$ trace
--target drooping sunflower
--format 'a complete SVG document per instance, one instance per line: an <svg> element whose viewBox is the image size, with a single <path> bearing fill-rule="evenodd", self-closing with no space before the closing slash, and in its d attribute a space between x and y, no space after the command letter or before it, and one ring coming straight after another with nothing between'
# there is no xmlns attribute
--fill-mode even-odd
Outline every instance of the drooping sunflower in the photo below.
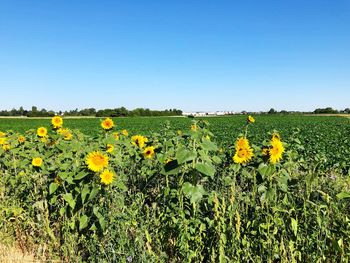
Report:
<svg viewBox="0 0 350 263"><path fill-rule="evenodd" d="M247 118L247 122L250 123L254 123L255 121L255 119L251 116L249 115Z"/></svg>
<svg viewBox="0 0 350 263"><path fill-rule="evenodd" d="M121 132L122 135L127 136L129 135L128 131L125 129L124 128Z"/></svg>
<svg viewBox="0 0 350 263"><path fill-rule="evenodd" d="M141 135L135 135L131 137L132 143L132 144L137 146L141 148L143 148L145 144L148 140L147 138Z"/></svg>
<svg viewBox="0 0 350 263"><path fill-rule="evenodd" d="M39 127L37 130L37 135L40 137L46 137L47 135L47 129L44 127Z"/></svg>
<svg viewBox="0 0 350 263"><path fill-rule="evenodd" d="M20 143L24 143L26 140L27 139L23 136L19 136L18 139L19 144Z"/></svg>
<svg viewBox="0 0 350 263"><path fill-rule="evenodd" d="M144 157L148 159L152 159L153 158L155 154L154 149L156 149L152 146L149 146L145 148L143 152Z"/></svg>
<svg viewBox="0 0 350 263"><path fill-rule="evenodd" d="M101 127L106 130L109 130L113 128L114 127L114 123L112 119L111 118L108 118L104 119L101 123Z"/></svg>
<svg viewBox="0 0 350 263"><path fill-rule="evenodd" d="M106 148L106 152L110 153L113 152L114 148L115 147L111 144L107 144Z"/></svg>
<svg viewBox="0 0 350 263"><path fill-rule="evenodd" d="M42 166L43 161L42 158L38 157L36 157L32 159L32 164L34 167L38 167Z"/></svg>
<svg viewBox="0 0 350 263"><path fill-rule="evenodd" d="M105 170L100 174L101 182L102 183L106 185L108 185L112 183L115 175L114 172L107 169L108 170Z"/></svg>
<svg viewBox="0 0 350 263"><path fill-rule="evenodd" d="M54 116L51 121L52 124L54 128L61 128L63 124L63 119L59 116Z"/></svg>
<svg viewBox="0 0 350 263"><path fill-rule="evenodd" d="M93 151L88 154L86 158L86 164L88 165L88 169L93 170L91 171L97 172L102 170L106 167L108 166L108 156L105 155L98 151Z"/></svg>
<svg viewBox="0 0 350 263"><path fill-rule="evenodd" d="M282 143L279 139L275 138L273 138L270 143L271 143L271 147L269 150L269 156L270 163L275 164L281 160L282 158L283 152L285 151L284 147Z"/></svg>
<svg viewBox="0 0 350 263"><path fill-rule="evenodd" d="M245 147L237 149L236 150L235 155L233 157L233 161L236 163L240 163L240 164L249 162L252 158L254 156L253 151L253 149L249 147Z"/></svg>

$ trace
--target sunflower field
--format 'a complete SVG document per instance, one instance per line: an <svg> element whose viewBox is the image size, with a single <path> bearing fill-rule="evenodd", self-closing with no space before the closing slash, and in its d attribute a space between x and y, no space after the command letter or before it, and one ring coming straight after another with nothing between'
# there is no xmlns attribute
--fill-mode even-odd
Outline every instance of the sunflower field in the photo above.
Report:
<svg viewBox="0 0 350 263"><path fill-rule="evenodd" d="M69 128L61 117L56 116L51 119L51 128L41 126L21 133L10 131L0 131L0 236L2 240L12 239L22 250L34 252L38 260L69 262L348 262L350 258L350 216L349 137L342 135L333 148L341 149L339 156L332 153L332 148L323 148L321 139L304 136L299 129L291 129L287 132L278 132L268 125L269 131L257 132L255 119L251 116L242 121L241 129L235 133L223 128L221 136L234 136L233 140L222 141L217 135L211 132L209 123L204 120L192 120L189 126L182 129L174 128L167 122L159 131L146 134L134 133L109 118L100 121L98 132L89 135Z"/></svg>

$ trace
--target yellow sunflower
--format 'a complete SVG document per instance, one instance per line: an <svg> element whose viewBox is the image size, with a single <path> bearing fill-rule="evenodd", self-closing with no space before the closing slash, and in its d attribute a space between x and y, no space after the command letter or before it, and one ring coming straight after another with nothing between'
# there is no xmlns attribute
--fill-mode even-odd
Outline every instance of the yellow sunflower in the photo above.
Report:
<svg viewBox="0 0 350 263"><path fill-rule="evenodd" d="M57 131L57 133L61 134L64 138L62 139L69 141L67 140L72 140L73 136L72 132L68 129L64 128L59 128Z"/></svg>
<svg viewBox="0 0 350 263"><path fill-rule="evenodd" d="M0 131L0 137L5 137L6 135L6 133Z"/></svg>
<svg viewBox="0 0 350 263"><path fill-rule="evenodd" d="M233 161L236 163L246 163L250 161L254 155L253 152L252 148L248 147L243 147L245 148L236 149L235 155L233 157Z"/></svg>
<svg viewBox="0 0 350 263"><path fill-rule="evenodd" d="M249 115L247 119L247 122L250 123L254 123L255 121L255 119L251 116Z"/></svg>
<svg viewBox="0 0 350 263"><path fill-rule="evenodd" d="M141 135L134 135L133 137L132 135L131 141L132 139L132 144L137 146L141 148L143 148L145 144L148 140L147 138Z"/></svg>
<svg viewBox="0 0 350 263"><path fill-rule="evenodd" d="M196 124L192 124L191 127L192 132L193 131L197 131L198 130L198 126Z"/></svg>
<svg viewBox="0 0 350 263"><path fill-rule="evenodd" d="M36 167L38 167L42 166L43 161L42 158L38 157L36 157L32 159L32 165Z"/></svg>
<svg viewBox="0 0 350 263"><path fill-rule="evenodd" d="M114 135L113 136L115 140L119 140L119 134L120 133L116 132L112 134Z"/></svg>
<svg viewBox="0 0 350 263"><path fill-rule="evenodd" d="M9 144L6 144L2 145L2 148L4 151L8 151L10 149L10 145Z"/></svg>
<svg viewBox="0 0 350 263"><path fill-rule="evenodd" d="M89 153L86 159L86 164L87 164L89 169L95 172L97 172L102 170L106 167L108 166L108 156L105 155L98 151L94 151L94 152Z"/></svg>
<svg viewBox="0 0 350 263"><path fill-rule="evenodd" d="M270 159L269 157L270 163L275 164L281 160L282 158L283 152L285 151L284 147L282 143L279 139L276 138L271 140L271 147L269 150Z"/></svg>
<svg viewBox="0 0 350 263"><path fill-rule="evenodd" d="M106 148L106 152L110 153L113 152L114 148L115 147L111 144L107 144Z"/></svg>
<svg viewBox="0 0 350 263"><path fill-rule="evenodd" d="M0 145L2 145L6 143L7 138L3 137L0 137Z"/></svg>
<svg viewBox="0 0 350 263"><path fill-rule="evenodd" d="M114 127L114 123L112 119L108 118L104 119L101 123L101 127L106 130L109 130L113 128Z"/></svg>
<svg viewBox="0 0 350 263"><path fill-rule="evenodd" d="M235 146L236 150L240 149L241 148L245 148L250 147L249 144L248 138L247 140L245 137L241 137L237 139Z"/></svg>
<svg viewBox="0 0 350 263"><path fill-rule="evenodd" d="M269 155L269 148L267 147L263 147L262 150L262 155L265 156Z"/></svg>
<svg viewBox="0 0 350 263"><path fill-rule="evenodd" d="M155 153L154 150L155 148L153 146L149 146L145 148L143 152L144 157L148 159L152 159L153 158Z"/></svg>
<svg viewBox="0 0 350 263"><path fill-rule="evenodd" d="M108 170L105 170L100 174L101 182L102 183L106 185L108 185L112 183L115 175L114 172L111 171L107 169Z"/></svg>
<svg viewBox="0 0 350 263"><path fill-rule="evenodd" d="M47 136L47 129L44 127L39 127L37 130L37 134L39 137L43 137Z"/></svg>
<svg viewBox="0 0 350 263"><path fill-rule="evenodd" d="M129 135L128 131L125 129L124 128L121 132L122 135L127 136Z"/></svg>
<svg viewBox="0 0 350 263"><path fill-rule="evenodd" d="M63 119L59 116L54 116L51 121L52 124L54 128L58 128L62 127L63 123Z"/></svg>
<svg viewBox="0 0 350 263"><path fill-rule="evenodd" d="M24 143L26 140L27 139L23 136L19 136L18 139L19 144L20 143Z"/></svg>
<svg viewBox="0 0 350 263"><path fill-rule="evenodd" d="M281 140L281 138L279 134L279 133L276 132L272 134L272 140Z"/></svg>

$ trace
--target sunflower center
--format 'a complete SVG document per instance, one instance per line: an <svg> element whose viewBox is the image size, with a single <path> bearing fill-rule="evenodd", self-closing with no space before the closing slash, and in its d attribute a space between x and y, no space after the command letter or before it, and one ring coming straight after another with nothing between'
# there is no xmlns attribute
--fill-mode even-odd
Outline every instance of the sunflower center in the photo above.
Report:
<svg viewBox="0 0 350 263"><path fill-rule="evenodd" d="M103 165L104 161L104 160L103 156L95 156L92 160L93 163L98 166Z"/></svg>

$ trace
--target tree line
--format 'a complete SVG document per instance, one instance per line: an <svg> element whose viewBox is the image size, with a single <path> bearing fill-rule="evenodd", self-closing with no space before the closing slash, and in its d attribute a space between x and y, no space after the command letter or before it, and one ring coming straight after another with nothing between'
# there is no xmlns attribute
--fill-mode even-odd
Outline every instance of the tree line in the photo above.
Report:
<svg viewBox="0 0 350 263"><path fill-rule="evenodd" d="M15 116L38 117L51 117L56 115L67 116L81 116L104 117L121 117L154 116L177 116L182 115L182 110L177 109L155 110L151 110L147 108L138 108L131 110L129 110L124 107L117 108L111 109L106 109L96 110L95 108L77 109L66 111L60 111L56 112L51 110L41 109L39 110L36 106L32 106L31 110L27 110L22 107L18 109L13 108L12 110L0 110L0 116Z"/></svg>

